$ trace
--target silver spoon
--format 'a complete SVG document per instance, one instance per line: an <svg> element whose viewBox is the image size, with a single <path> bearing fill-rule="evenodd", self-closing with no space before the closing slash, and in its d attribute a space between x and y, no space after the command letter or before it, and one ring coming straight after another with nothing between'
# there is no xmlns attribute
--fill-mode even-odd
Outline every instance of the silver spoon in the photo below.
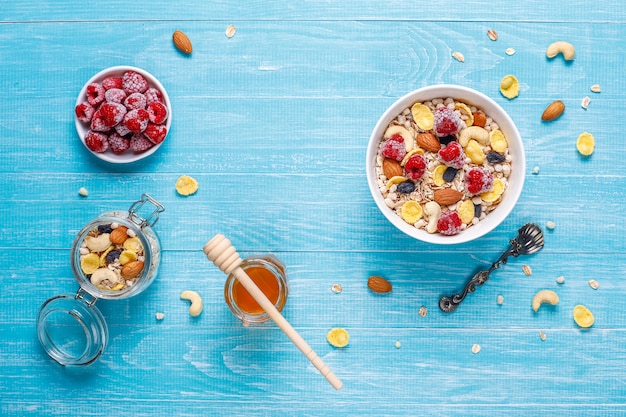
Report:
<svg viewBox="0 0 626 417"><path fill-rule="evenodd" d="M532 223L528 223L521 227L518 231L517 237L511 240L509 248L500 257L488 270L479 271L468 281L461 292L452 296L445 296L440 299L439 304L440 309L444 312L450 312L454 311L470 292L474 292L477 286L483 285L488 279L491 272L499 268L501 264L506 264L508 256L515 256L533 254L539 251L544 245L544 238L543 233L539 226Z"/></svg>

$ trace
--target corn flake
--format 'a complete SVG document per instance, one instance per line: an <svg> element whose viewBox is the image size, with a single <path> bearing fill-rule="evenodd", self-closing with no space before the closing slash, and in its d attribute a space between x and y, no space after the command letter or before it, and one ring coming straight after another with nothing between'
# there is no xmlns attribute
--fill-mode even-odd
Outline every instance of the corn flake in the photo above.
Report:
<svg viewBox="0 0 626 417"><path fill-rule="evenodd" d="M488 202L495 202L501 195L504 191L505 185L501 179L497 178L494 180L494 184L492 190L481 194L480 196L483 201Z"/></svg>
<svg viewBox="0 0 626 417"><path fill-rule="evenodd" d="M475 212L474 207L474 203L470 200L465 200L458 206L456 211L464 224L468 224L472 222Z"/></svg>
<svg viewBox="0 0 626 417"><path fill-rule="evenodd" d="M423 210L420 204L413 200L410 200L403 204L401 211L401 216L407 223L412 224L416 223L422 216Z"/></svg>
<svg viewBox="0 0 626 417"><path fill-rule="evenodd" d="M500 91L503 96L508 99L513 99L519 95L519 82L515 76L511 75L507 75L502 78L500 85Z"/></svg>
<svg viewBox="0 0 626 417"><path fill-rule="evenodd" d="M474 118L473 114L470 109L466 104L460 102L456 102L455 105L455 109L459 110L467 116L467 118L465 121L466 126L472 126L474 122Z"/></svg>
<svg viewBox="0 0 626 417"><path fill-rule="evenodd" d="M591 311L582 305L576 305L573 311L573 318L577 325L583 328L587 328L593 325L595 320L593 315Z"/></svg>
<svg viewBox="0 0 626 417"><path fill-rule="evenodd" d="M411 108L411 112L414 120L418 127L423 130L431 130L434 125L434 115L428 106L419 103L415 103Z"/></svg>
<svg viewBox="0 0 626 417"><path fill-rule="evenodd" d="M197 191L198 187L198 182L193 178L184 174L183 176L179 177L177 181L175 186L176 190L180 195L185 196L192 195Z"/></svg>
<svg viewBox="0 0 626 417"><path fill-rule="evenodd" d="M395 176L391 178L390 178L386 186L386 187L388 191L391 187L392 186L396 184L399 184L406 181L407 179L406 177L402 176Z"/></svg>
<svg viewBox="0 0 626 417"><path fill-rule="evenodd" d="M493 151L503 154L508 148L508 143L503 133L499 129L495 129L490 132L489 137L490 145Z"/></svg>
<svg viewBox="0 0 626 417"><path fill-rule="evenodd" d="M595 140L593 135L587 132L582 132L584 133L580 134L576 142L576 147L579 153L584 156L590 156L594 151L595 144Z"/></svg>
<svg viewBox="0 0 626 417"><path fill-rule="evenodd" d="M327 339L328 343L337 348L342 348L348 345L349 341L349 334L346 329L342 328L332 328L327 334Z"/></svg>
<svg viewBox="0 0 626 417"><path fill-rule="evenodd" d="M437 186L442 186L445 182L444 178L443 180L443 175L447 168L447 166L443 165L438 165L434 170L432 174L433 183Z"/></svg>
<svg viewBox="0 0 626 417"><path fill-rule="evenodd" d="M465 150L466 155L468 156L473 163L480 165L485 161L485 155L482 147L476 140L472 139L468 143Z"/></svg>

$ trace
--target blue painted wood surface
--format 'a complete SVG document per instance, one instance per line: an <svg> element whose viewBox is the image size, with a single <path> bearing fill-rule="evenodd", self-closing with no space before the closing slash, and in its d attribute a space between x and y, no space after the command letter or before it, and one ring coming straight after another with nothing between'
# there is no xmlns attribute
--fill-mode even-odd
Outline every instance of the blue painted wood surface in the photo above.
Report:
<svg viewBox="0 0 626 417"><path fill-rule="evenodd" d="M377 1L227 2L108 1L95 11L89 2L61 1L2 2L0 17L0 218L0 283L5 294L0 303L0 414L5 415L135 415L352 415L393 416L512 415L618 416L626 414L626 268L624 257L625 118L626 6L619 2L476 1L466 4L450 1ZM528 171L521 200L507 220L490 234L470 244L441 247L415 241L395 230L376 209L365 181L365 150L370 131L387 106L413 88L439 83L455 83L481 90L501 104L517 124L525 143ZM78 289L69 265L69 250L76 232L102 212L126 208L146 191L167 206L155 228L164 252L159 277L148 290L131 300L97 302L109 325L110 345L97 363L80 371L59 367L43 353L36 336L37 308L49 297ZM136 65L154 74L168 90L175 114L170 136L154 157L128 167L100 163L80 144L73 126L73 105L84 82L101 69L116 65ZM203 256L202 245L218 231L228 236L243 255L273 252L286 263L292 291L283 314L346 384L336 393L276 327L243 328L223 302L224 276ZM491 265L523 223L557 224L546 232L546 247L535 256L512 259L449 316L437 310L438 297L458 290L476 268ZM545 59L545 48L555 40L567 40L577 47L573 63ZM532 312L531 297L541 288L555 289L562 300L556 308ZM574 305L586 304L597 317L593 328L581 332L571 320ZM204 297L203 315L191 319L179 292L193 288ZM509 102L498 93L499 80L508 73L521 80L521 96ZM591 158L580 158L573 143L582 131L594 133L597 147ZM184 173L199 180L198 194L185 198L176 195L173 183ZM325 341L326 331L339 325L352 335L347 349L335 349ZM377 297L365 286L369 275L381 275L393 282L393 293ZM183 56L172 46L171 35L176 28L186 32L194 44L193 56ZM543 124L539 118L547 103L562 99L568 108L558 121ZM238 27L232 40L223 35L229 23ZM455 50L466 55L463 64L450 57ZM485 33L493 27L500 37L492 42ZM587 111L579 105L585 95L592 99ZM344 286L340 295L330 291L334 282ZM586 283L592 278L602 285L595 291ZM78 187L88 188L88 198L78 196ZM533 268L531 277L522 273L524 263ZM591 93L590 85L601 84L602 93ZM417 314L421 305L429 308L426 317ZM483 348L477 355L470 351L475 343Z"/></svg>

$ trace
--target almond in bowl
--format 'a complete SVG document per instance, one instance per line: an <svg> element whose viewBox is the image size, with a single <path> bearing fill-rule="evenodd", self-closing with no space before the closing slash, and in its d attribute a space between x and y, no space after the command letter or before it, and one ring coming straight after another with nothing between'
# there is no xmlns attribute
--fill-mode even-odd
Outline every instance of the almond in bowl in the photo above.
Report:
<svg viewBox="0 0 626 417"><path fill-rule="evenodd" d="M87 81L78 95L74 109L75 124L78 135L84 146L96 157L110 163L128 163L137 161L153 154L165 140L171 127L172 115L171 105L168 94L162 85L153 75L142 69L129 66L117 66L100 71Z"/></svg>
<svg viewBox="0 0 626 417"><path fill-rule="evenodd" d="M396 101L380 118L371 135L367 151L366 168L369 188L377 205L386 218L396 227L410 236L429 243L446 244L462 243L481 237L499 225L513 209L524 186L525 158L522 140L514 122L494 100L473 89L454 85L436 85L415 90Z"/></svg>

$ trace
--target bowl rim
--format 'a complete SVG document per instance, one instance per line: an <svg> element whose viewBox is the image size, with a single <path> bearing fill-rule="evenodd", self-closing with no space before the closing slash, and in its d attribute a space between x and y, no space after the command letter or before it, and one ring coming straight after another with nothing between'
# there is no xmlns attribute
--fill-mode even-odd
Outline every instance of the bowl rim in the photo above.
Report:
<svg viewBox="0 0 626 417"><path fill-rule="evenodd" d="M119 65L106 68L96 73L85 83L78 94L74 108L80 104L86 101L86 89L92 83L97 82L101 82L106 78L112 76L120 76L129 71L134 71L140 74L146 78L150 86L156 88L161 92L164 103L168 111L168 118L165 124L167 131L165 139L169 135L172 118L172 111L170 99L166 90L158 79L146 70L137 67L125 65ZM81 142L90 153L101 160L114 164L123 164L135 162L143 159L155 153L165 141L165 140L142 153L126 152L120 155L116 155L108 150L102 153L95 152L88 148L85 142L85 137L89 127L78 119L74 111L74 119L76 131Z"/></svg>
<svg viewBox="0 0 626 417"><path fill-rule="evenodd" d="M508 114L496 101L485 94L468 87L452 84L436 84L413 90L398 99L387 108L375 125L370 136L366 153L366 175L370 191L375 202L381 212L395 227L409 236L427 243L440 244L456 244L465 243L481 237L485 235L502 223L514 208L522 192L525 178L526 165L523 141L515 123ZM456 235L446 236L438 233L430 234L424 230L418 229L403 220L386 205L377 184L377 178L375 174L378 145L380 138L391 121L406 108L416 102L449 97L456 99L479 108L496 121L507 139L512 138L509 142L509 151L513 150L514 158L514 169L512 169L509 185L502 196L506 204L501 203L490 213L486 219Z"/></svg>

